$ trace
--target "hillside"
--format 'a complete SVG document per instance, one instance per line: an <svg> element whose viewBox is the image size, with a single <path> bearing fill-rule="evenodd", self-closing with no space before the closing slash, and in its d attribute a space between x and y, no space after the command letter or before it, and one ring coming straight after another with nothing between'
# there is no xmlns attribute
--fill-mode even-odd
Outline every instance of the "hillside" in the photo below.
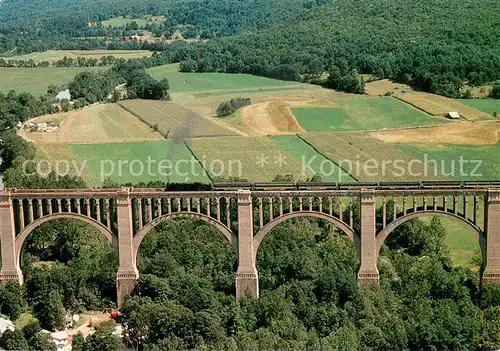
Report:
<svg viewBox="0 0 500 351"><path fill-rule="evenodd" d="M224 2L213 0L201 1L162 0L158 2L133 0L123 5L115 0L86 0L77 6L66 1L42 0L4 0L0 10L0 53L17 54L50 49L146 49L165 53L145 63L148 67L183 61L188 64L181 66L185 71L246 73L286 80L303 80L350 92L362 91L362 83L355 82L358 73L391 79L416 86L423 90L455 98L460 96L463 85L478 86L500 79L500 17L500 2L493 0L423 0L416 2L400 0L335 0L282 0L271 2L263 0L246 1L230 0ZM131 34L130 28L105 28L100 21L118 16L126 16L139 19L146 15L163 15L166 19L164 23L146 23L145 28L156 38L170 38L175 31L187 38L211 39L205 43L190 44L179 42L170 45L166 42L147 43L121 40L122 36ZM325 81L325 72L330 72L330 79ZM100 25L89 26L90 22Z"/></svg>
<svg viewBox="0 0 500 351"><path fill-rule="evenodd" d="M135 19L146 15L163 16L167 18L166 28L186 25L193 26L200 30L206 30L218 35L232 35L264 28L270 25L292 19L297 15L325 2L325 0L281 0L270 2L266 0L253 0L249 1L235 0L222 1L216 0L194 0L190 1L178 0L130 0L125 2L118 0L85 0L78 2L66 0L4 0L0 5L0 22L5 24L15 21L26 23L35 23L39 26L44 27L52 32L56 31L62 34L68 34L56 26L55 30L48 28L47 24L59 21L65 22L64 18L70 18L80 24L92 21L101 21L119 16L130 16Z"/></svg>
<svg viewBox="0 0 500 351"><path fill-rule="evenodd" d="M500 25L500 2L492 0L426 0L415 2L399 0L338 0L323 5L299 16L297 20L254 33L222 39L208 43L199 59L197 67L198 71L233 71L271 76L282 79L294 80L305 74L319 77L325 71L333 70L342 75L354 68L360 73L373 74L380 78L392 78L405 82L415 83L425 90L455 97L464 80L476 86L500 78L500 33L498 29Z"/></svg>

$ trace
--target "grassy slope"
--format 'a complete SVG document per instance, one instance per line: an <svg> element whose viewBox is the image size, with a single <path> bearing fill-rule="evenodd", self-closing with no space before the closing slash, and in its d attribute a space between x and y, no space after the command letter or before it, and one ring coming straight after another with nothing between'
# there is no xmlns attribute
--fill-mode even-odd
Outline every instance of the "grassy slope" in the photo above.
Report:
<svg viewBox="0 0 500 351"><path fill-rule="evenodd" d="M271 140L303 165L307 165L309 164L316 174L320 175L323 181L340 182L351 182L355 180L352 177L335 164L319 153L301 139L295 135L284 135L280 136L275 136L271 137Z"/></svg>
<svg viewBox="0 0 500 351"><path fill-rule="evenodd" d="M108 177L120 184L146 182L158 180L168 182L209 182L210 180L184 143L178 143L171 141L159 141L157 142L127 143L93 144L83 145L85 144L70 145L70 149L82 162L86 162L87 168L93 177L92 184L99 184ZM169 160L173 168L158 168L162 166L169 167ZM150 170L148 170L148 157L150 161ZM144 168L141 172L141 163Z"/></svg>
<svg viewBox="0 0 500 351"><path fill-rule="evenodd" d="M296 181L310 179L314 174L302 168L301 163L276 144L272 142L270 138L264 137L218 137L216 138L204 138L188 139L186 143L199 160L206 160L207 167L209 171L214 177L218 176L244 178L250 181L273 181L277 175L292 175ZM283 162L280 163L280 157Z"/></svg>
<svg viewBox="0 0 500 351"><path fill-rule="evenodd" d="M438 161L439 168L444 170L449 177L455 180L492 180L500 178L500 165L499 161L500 149L500 144L484 146L446 145L441 145L437 147L433 145L411 145L395 144L395 146L404 151L411 153L418 159L423 160L427 157L427 160L434 160ZM466 161L471 161L464 164L463 173L460 169L460 161L461 157ZM481 167L473 173L476 163L472 161L481 161ZM445 167L441 168L441 162L443 162Z"/></svg>
<svg viewBox="0 0 500 351"><path fill-rule="evenodd" d="M388 97L354 96L344 96L336 98L333 103L337 106L333 108L323 107L307 107L293 108L292 111L304 129L310 132L368 130L391 128L397 128L412 127L442 123L446 121L433 118L422 112L394 98Z"/></svg>
<svg viewBox="0 0 500 351"><path fill-rule="evenodd" d="M187 92L219 91L255 88L276 88L288 86L299 86L301 83L277 80L244 74L208 73L186 73L178 72L178 65L174 64L151 68L147 70L154 78L159 79L167 78L170 83L172 93Z"/></svg>
<svg viewBox="0 0 500 351"><path fill-rule="evenodd" d="M477 109L486 113L493 114L495 111L499 116L500 114L500 99L460 99L458 101L469 106Z"/></svg>
<svg viewBox="0 0 500 351"><path fill-rule="evenodd" d="M69 83L77 73L85 71L95 71L107 69L105 67L63 68L48 67L50 68L0 68L0 92L6 93L11 90L15 90L18 92L28 92L35 95L40 95L46 93L47 87L52 84L57 85L61 85Z"/></svg>
<svg viewBox="0 0 500 351"><path fill-rule="evenodd" d="M76 59L77 57L94 58L100 59L103 56L113 56L117 58L141 58L145 56L149 57L152 55L152 51L143 50L50 50L42 52L35 52L28 54L10 57L7 59L27 61L31 59L35 62L47 61L52 62L63 59L65 57Z"/></svg>
<svg viewBox="0 0 500 351"><path fill-rule="evenodd" d="M134 21L137 23L139 27L141 27L147 24L149 22L145 19L143 18L139 18L131 19L122 17L124 16L120 16L118 17L110 18L110 19L103 21L102 22L103 27L109 27L107 26L116 27L120 27L125 26L125 25Z"/></svg>

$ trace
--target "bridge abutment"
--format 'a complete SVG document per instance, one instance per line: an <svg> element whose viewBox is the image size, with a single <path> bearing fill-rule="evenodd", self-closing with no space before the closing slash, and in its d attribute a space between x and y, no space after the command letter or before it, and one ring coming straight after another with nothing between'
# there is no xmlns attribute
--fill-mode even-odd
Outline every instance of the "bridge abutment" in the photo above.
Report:
<svg viewBox="0 0 500 351"><path fill-rule="evenodd" d="M362 191L360 201L360 215L361 219L360 234L360 268L358 272L358 282L361 284L369 284L373 283L378 284L379 280L379 274L377 266L377 258L376 227L376 204L374 191Z"/></svg>
<svg viewBox="0 0 500 351"><path fill-rule="evenodd" d="M238 190L238 196L238 250L237 254L238 260L238 267L236 275L236 298L240 299L246 295L250 295L255 297L259 297L259 288L258 275L255 263L255 256L253 244L253 221L252 198L250 190Z"/></svg>
<svg viewBox="0 0 500 351"><path fill-rule="evenodd" d="M0 236L2 265L0 271L0 282L9 282L13 281L22 284L23 282L23 276L16 257L15 236L16 238L15 230L14 217L11 198L7 192L0 192Z"/></svg>
<svg viewBox="0 0 500 351"><path fill-rule="evenodd" d="M485 203L485 224L486 246L486 255L485 270L483 274L483 281L489 283L500 283L500 190L494 189L489 189Z"/></svg>
<svg viewBox="0 0 500 351"><path fill-rule="evenodd" d="M118 193L117 200L117 215L118 237L117 243L118 259L117 288L117 303L119 308L123 304L125 297L131 293L135 286L138 279L139 275L136 265L136 261L133 243L133 226L132 207L128 189L123 189Z"/></svg>

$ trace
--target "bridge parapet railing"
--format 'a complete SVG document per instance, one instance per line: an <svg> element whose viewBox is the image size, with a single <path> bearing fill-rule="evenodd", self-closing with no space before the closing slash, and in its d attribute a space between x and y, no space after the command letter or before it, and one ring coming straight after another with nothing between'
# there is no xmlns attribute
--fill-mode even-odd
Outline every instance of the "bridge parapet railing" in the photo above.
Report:
<svg viewBox="0 0 500 351"><path fill-rule="evenodd" d="M462 190L411 190L383 191L375 191L375 197L377 204L377 224L383 229L391 223L403 217L417 213L428 214L446 214L461 218L479 228L484 228L484 221L485 201L488 191L487 189Z"/></svg>
<svg viewBox="0 0 500 351"><path fill-rule="evenodd" d="M134 189L130 194L134 223L134 233L138 232L146 225L161 217L172 217L177 215L184 214L196 217L208 217L219 222L230 229L235 230L237 226L237 191L167 191L156 189Z"/></svg>
<svg viewBox="0 0 500 351"><path fill-rule="evenodd" d="M274 191L256 191L252 192L253 205L254 211L254 232L257 232L267 224L282 217L296 215L302 213L305 217L308 214L321 214L327 216L333 217L353 228L355 224L354 220L356 209L359 203L360 191L330 190L317 191L311 190L290 190L282 191L276 190Z"/></svg>
<svg viewBox="0 0 500 351"><path fill-rule="evenodd" d="M16 235L21 233L25 228L35 221L50 217L52 218L59 217L83 216L93 220L103 225L111 232L116 232L115 222L116 222L116 198L110 194L102 196L95 194L94 196L77 194L63 193L48 193L43 196L40 194L30 194L26 196L13 196L11 199L14 218L14 224Z"/></svg>

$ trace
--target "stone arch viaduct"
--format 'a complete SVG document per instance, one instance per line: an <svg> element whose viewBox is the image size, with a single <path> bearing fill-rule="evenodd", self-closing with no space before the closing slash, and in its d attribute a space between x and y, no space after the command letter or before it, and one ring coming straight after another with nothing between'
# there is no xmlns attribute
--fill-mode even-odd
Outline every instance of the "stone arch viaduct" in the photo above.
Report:
<svg viewBox="0 0 500 351"><path fill-rule="evenodd" d="M353 241L359 256L358 280L360 284L379 282L377 263L380 248L393 230L406 221L423 216L441 216L456 219L477 233L482 248L485 267L483 279L489 282L500 282L500 189L483 188L461 189L438 188L428 189L409 189L395 186L389 190L370 189L340 190L231 190L217 191L171 192L160 189L135 189L131 188L75 190L21 190L11 189L0 192L0 223L1 259L0 282L14 281L24 283L20 264L23 245L31 232L40 225L53 219L68 218L82 221L96 228L114 247L118 260L117 295L119 306L133 289L139 276L136 264L137 254L141 241L155 226L164 221L181 217L198 219L216 227L235 250L238 262L236 277L236 294L238 298L246 294L259 295L259 289L256 262L257 251L264 238L274 227L291 218L300 217L311 217L327 221L344 233Z"/></svg>

